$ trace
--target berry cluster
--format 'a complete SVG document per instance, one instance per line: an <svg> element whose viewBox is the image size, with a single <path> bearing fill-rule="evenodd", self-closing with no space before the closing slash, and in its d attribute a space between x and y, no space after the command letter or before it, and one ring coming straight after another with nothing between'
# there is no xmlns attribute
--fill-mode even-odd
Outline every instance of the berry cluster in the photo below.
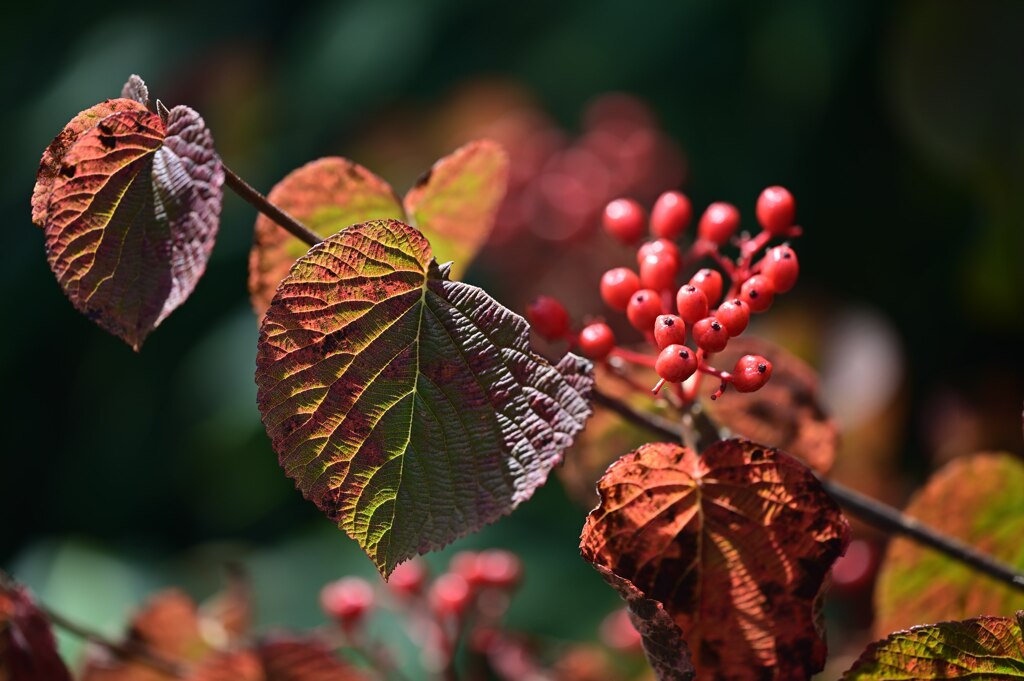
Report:
<svg viewBox="0 0 1024 681"><path fill-rule="evenodd" d="M796 254L788 242L768 248L771 240L797 237L802 229L794 224L796 203L789 191L781 187L769 187L757 198L756 215L761 231L755 235L739 231L741 217L736 206L720 201L708 206L698 221L696 236L685 251L677 244L693 220L693 208L688 196L672 190L659 196L649 215L637 201L619 198L607 204L603 214L603 228L619 241L637 247L637 268L617 267L605 272L600 281L601 298L613 310L625 313L631 325L659 352L651 356L618 346L612 328L602 321L591 322L575 335L565 308L556 299L542 295L529 306L526 315L537 332L549 340L565 340L592 359L603 362L611 357L654 368L660 378L653 392L669 384L684 404L695 400L702 375L715 376L721 384L711 397L716 400L730 384L739 392L754 392L766 384L772 373L772 363L760 355L743 355L730 372L716 369L708 361L726 348L730 340L746 330L751 315L769 310L775 295L792 289L800 271ZM707 259L712 266L698 269L678 288L680 275L700 266ZM722 250L733 244L739 251L732 259ZM649 230L651 240L643 241Z"/></svg>

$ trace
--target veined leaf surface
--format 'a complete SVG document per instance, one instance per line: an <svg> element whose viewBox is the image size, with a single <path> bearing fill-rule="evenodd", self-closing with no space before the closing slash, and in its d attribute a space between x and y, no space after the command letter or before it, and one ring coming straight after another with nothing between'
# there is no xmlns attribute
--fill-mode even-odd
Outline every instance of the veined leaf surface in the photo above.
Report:
<svg viewBox="0 0 1024 681"><path fill-rule="evenodd" d="M261 326L257 363L258 406L280 462L304 494L361 545L385 577L402 560L442 546L509 513L540 486L590 415L591 364L570 353L555 367L530 350L527 323L476 287L450 281L432 257L431 246L419 231L398 221L383 220L352 226L322 242L299 259L278 290Z"/></svg>

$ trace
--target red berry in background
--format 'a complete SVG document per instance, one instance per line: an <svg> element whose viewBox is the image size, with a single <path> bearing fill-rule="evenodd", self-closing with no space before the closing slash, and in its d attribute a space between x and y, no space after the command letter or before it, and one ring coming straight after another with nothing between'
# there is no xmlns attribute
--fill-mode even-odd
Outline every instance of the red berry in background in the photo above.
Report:
<svg viewBox="0 0 1024 681"><path fill-rule="evenodd" d="M781 245L770 249L761 263L761 273L769 279L777 293L783 293L792 289L796 282L799 274L799 266L796 254L788 245Z"/></svg>
<svg viewBox="0 0 1024 681"><path fill-rule="evenodd" d="M625 652L642 652L642 637L630 621L628 608L621 608L611 613L605 617L600 626L600 637L603 643L614 650Z"/></svg>
<svg viewBox="0 0 1024 681"><path fill-rule="evenodd" d="M775 291L769 279L763 275L755 275L746 280L741 287L739 296L749 307L751 312L756 313L766 311L771 305L774 297Z"/></svg>
<svg viewBox="0 0 1024 681"><path fill-rule="evenodd" d="M688 324L692 324L701 319L707 316L709 308L708 301L705 293L700 289L690 284L682 286L678 291L676 298L677 309L680 317Z"/></svg>
<svg viewBox="0 0 1024 681"><path fill-rule="evenodd" d="M683 319L675 315L668 314L664 314L657 317L654 327L654 338L659 348L663 348L669 345L676 344L681 345L685 343L686 335L686 327Z"/></svg>
<svg viewBox="0 0 1024 681"><path fill-rule="evenodd" d="M699 320L693 325L692 332L694 339L698 346L707 353L713 353L723 351L728 343L729 337L729 333L724 325L716 317L708 317Z"/></svg>
<svg viewBox="0 0 1024 681"><path fill-rule="evenodd" d="M324 586L320 594L320 603L323 610L326 614L344 626L351 626L359 622L372 608L374 601L374 590L368 581L357 577L346 577Z"/></svg>
<svg viewBox="0 0 1024 681"><path fill-rule="evenodd" d="M738 209L731 204L724 202L716 202L709 205L700 219L698 226L698 237L705 240L721 245L726 244L739 228L740 222L740 215Z"/></svg>
<svg viewBox="0 0 1024 681"><path fill-rule="evenodd" d="M615 338L614 333L608 325L603 323L593 323L584 328L580 333L578 341L581 352L588 358L600 361L605 359L615 347Z"/></svg>
<svg viewBox="0 0 1024 681"><path fill-rule="evenodd" d="M714 316L727 328L730 338L738 336L747 328L750 317L750 308L742 299L736 298L721 303Z"/></svg>
<svg viewBox="0 0 1024 681"><path fill-rule="evenodd" d="M626 310L627 316L632 326L643 333L651 332L656 319L662 312L660 297L657 291L650 289L641 289L632 296Z"/></svg>
<svg viewBox="0 0 1024 681"><path fill-rule="evenodd" d="M688 282L692 285L702 290L705 294L708 301L709 307L713 307L721 298L723 290L723 280L722 276L718 271L708 268L703 268L695 273Z"/></svg>
<svg viewBox="0 0 1024 681"><path fill-rule="evenodd" d="M655 255L669 255L679 261L680 255L678 247L672 242L666 239L661 238L644 243L637 251L637 261L639 266L648 256Z"/></svg>
<svg viewBox="0 0 1024 681"><path fill-rule="evenodd" d="M650 223L653 236L669 239L674 239L681 235L692 221L693 213L691 202L687 196L677 191L670 191L662 194L657 200L652 209Z"/></svg>
<svg viewBox="0 0 1024 681"><path fill-rule="evenodd" d="M696 372L698 364L695 352L686 346L674 344L663 348L656 359L655 368L658 375L667 382L677 383L684 381Z"/></svg>
<svg viewBox="0 0 1024 681"><path fill-rule="evenodd" d="M628 245L636 244L644 235L647 221L645 212L639 203L631 199L616 199L607 204L604 210L602 218L604 228L607 232L618 240Z"/></svg>
<svg viewBox="0 0 1024 681"><path fill-rule="evenodd" d="M738 391L744 393L753 392L764 386L771 377L772 365L766 358L756 355L745 355L736 362L732 375L732 383Z"/></svg>
<svg viewBox="0 0 1024 681"><path fill-rule="evenodd" d="M472 586L479 584L479 554L474 551L464 550L466 551L460 551L453 555L449 562L449 571L462 577Z"/></svg>
<svg viewBox="0 0 1024 681"><path fill-rule="evenodd" d="M678 272L678 259L667 253L662 254L654 254L646 256L640 266L640 282L643 287L657 291L670 290L674 287L676 276Z"/></svg>
<svg viewBox="0 0 1024 681"><path fill-rule="evenodd" d="M493 549L482 552L477 555L477 568L479 583L486 586L505 589L513 587L517 584L522 574L522 565L518 557L508 551L497 549Z"/></svg>
<svg viewBox="0 0 1024 681"><path fill-rule="evenodd" d="M422 560L415 558L397 566L388 579L387 586L397 596L406 598L416 596L422 593L428 576L425 564Z"/></svg>
<svg viewBox="0 0 1024 681"><path fill-rule="evenodd" d="M775 186L764 189L757 200L756 209L757 220L764 230L775 236L784 236L793 225L795 218L796 206L794 198L788 190L780 186Z"/></svg>
<svg viewBox="0 0 1024 681"><path fill-rule="evenodd" d="M626 267L620 267L609 270L602 276L600 288L602 298L607 305L616 311L625 311L631 297L640 287L640 279L636 273Z"/></svg>
<svg viewBox="0 0 1024 681"><path fill-rule="evenodd" d="M463 576L452 572L441 574L431 586L428 598L431 607L436 614L443 617L454 616L459 616L465 611L471 600L472 592L469 584Z"/></svg>
<svg viewBox="0 0 1024 681"><path fill-rule="evenodd" d="M535 330L544 338L551 341L563 339L569 331L569 316L563 305L553 297L541 295L536 298L527 307L526 316L531 326Z"/></svg>

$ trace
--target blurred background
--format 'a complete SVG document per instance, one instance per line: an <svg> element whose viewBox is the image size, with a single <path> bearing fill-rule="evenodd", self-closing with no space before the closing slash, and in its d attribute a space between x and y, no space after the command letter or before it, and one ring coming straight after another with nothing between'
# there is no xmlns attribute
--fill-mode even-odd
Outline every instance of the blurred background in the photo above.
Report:
<svg viewBox="0 0 1024 681"><path fill-rule="evenodd" d="M514 184L491 240L466 276L518 311L538 292L561 296L577 321L603 313L596 290L601 270L632 258L595 231L601 205L621 193L649 202L664 189L683 187L699 210L716 199L734 202L751 228L755 200L762 187L783 183L797 197L802 277L795 291L778 301L761 330L821 370L823 393L845 435L833 476L898 505L937 464L979 450L1021 451L1021 407L1024 396L1024 66L1024 4L1014 2L716 1L629 3L602 0L502 3L409 0L231 5L184 0L169 7L116 1L63 12L45 3L20 3L0 28L5 154L0 209L12 236L1 251L0 378L5 388L0 496L0 563L68 615L115 634L134 603L157 588L178 583L200 598L216 590L225 558L240 559L253 577L260 625L307 627L321 621L316 598L322 583L344 574L373 574L369 560L298 494L278 466L256 412L253 376L257 327L245 291L254 210L228 193L214 258L191 300L163 323L138 355L73 311L46 266L41 232L29 222L29 200L40 153L74 113L117 93L128 74L139 73L165 104L188 104L204 115L225 162L264 192L293 168L322 155L348 155L405 190L432 161L473 137L490 134L510 146ZM527 578L509 613L511 626L558 640L591 640L618 599L578 556L577 539L587 508L554 479L515 514L452 548L503 546L522 556ZM832 598L837 655L870 620L870 576ZM868 572L880 540L865 530Z"/></svg>

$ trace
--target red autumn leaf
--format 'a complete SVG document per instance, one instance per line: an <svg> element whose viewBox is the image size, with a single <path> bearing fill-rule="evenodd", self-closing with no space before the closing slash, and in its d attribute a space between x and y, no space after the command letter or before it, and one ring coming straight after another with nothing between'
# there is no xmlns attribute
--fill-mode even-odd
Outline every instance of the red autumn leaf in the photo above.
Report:
<svg viewBox="0 0 1024 681"><path fill-rule="evenodd" d="M419 231L400 222L383 220L352 226L320 243L300 258L282 283L261 326L257 360L258 407L281 464L303 493L362 546L385 577L403 560L447 544L507 514L539 488L591 413L588 400L592 377L590 362L569 354L555 367L530 350L528 324L478 288L450 280L432 257L431 246Z"/></svg>
<svg viewBox="0 0 1024 681"><path fill-rule="evenodd" d="M367 677L338 658L320 643L296 638L279 638L259 643L254 648L222 653L208 659L189 675L187 681L365 681Z"/></svg>
<svg viewBox="0 0 1024 681"><path fill-rule="evenodd" d="M124 109L95 121L88 129L84 111L68 128L80 128L72 144L60 153L60 136L43 156L32 211L44 228L48 263L74 307L137 350L150 332L189 296L204 270L216 237L222 196L223 171L209 133L199 115L188 107L174 107L165 120L130 100L113 100Z"/></svg>
<svg viewBox="0 0 1024 681"><path fill-rule="evenodd" d="M70 681L71 677L56 649L56 643L47 617L36 605L26 589L14 585L0 584L0 681Z"/></svg>
<svg viewBox="0 0 1024 681"><path fill-rule="evenodd" d="M827 650L818 619L818 601L825 575L848 544L848 524L809 469L783 452L742 439L716 442L701 455L675 444L648 444L614 462L599 483L600 505L589 515L581 539L581 552L589 562L632 584L644 597L661 603L686 637L699 676L740 680L766 678L805 679L823 667Z"/></svg>

